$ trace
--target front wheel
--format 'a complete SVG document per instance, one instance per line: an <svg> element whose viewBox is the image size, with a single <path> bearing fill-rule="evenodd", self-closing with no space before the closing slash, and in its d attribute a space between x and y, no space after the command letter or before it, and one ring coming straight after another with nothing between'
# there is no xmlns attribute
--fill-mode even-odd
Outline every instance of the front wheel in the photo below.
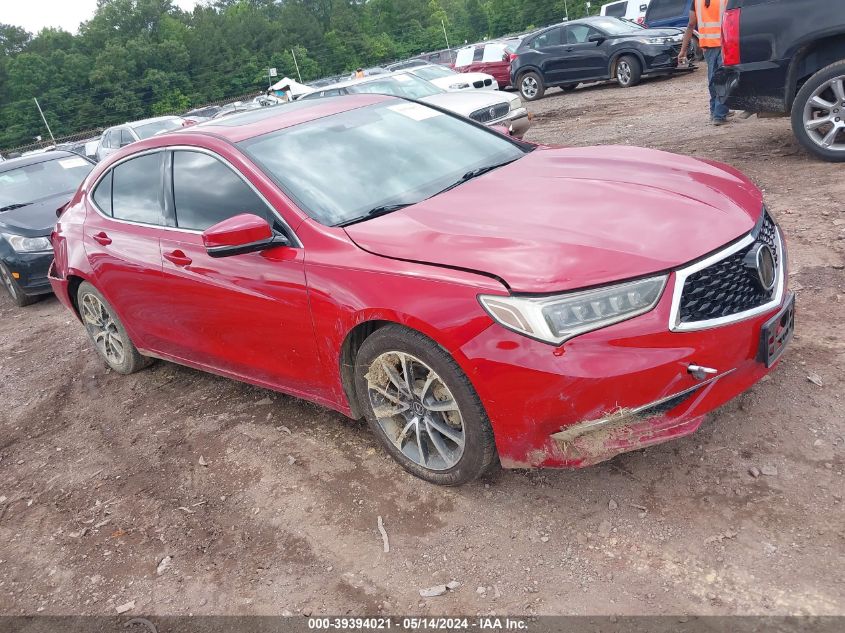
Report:
<svg viewBox="0 0 845 633"><path fill-rule="evenodd" d="M153 360L141 355L130 339L123 325L110 305L99 291L88 282L82 282L77 293L77 303L82 321L91 340L106 365L116 372L122 374L131 374L149 365Z"/></svg>
<svg viewBox="0 0 845 633"><path fill-rule="evenodd" d="M20 307L24 307L38 301L38 296L32 296L25 294L5 264L0 261L0 281L6 289L16 306Z"/></svg>
<svg viewBox="0 0 845 633"><path fill-rule="evenodd" d="M523 99L527 101L532 101L540 99L544 96L545 86L542 77L536 72L530 71L521 75L518 81L518 85L520 93Z"/></svg>
<svg viewBox="0 0 845 633"><path fill-rule="evenodd" d="M793 131L801 145L812 154L826 161L837 162L845 162L845 59L820 70L807 81L798 93L793 104L791 119Z"/></svg>
<svg viewBox="0 0 845 633"><path fill-rule="evenodd" d="M370 427L390 455L410 473L432 483L444 485L460 485L475 479L496 466L497 456L492 429L480 400L471 384L452 357L433 341L420 333L397 325L390 325L378 330L365 340L356 358L355 383L357 397L363 407Z"/></svg>
<svg viewBox="0 0 845 633"><path fill-rule="evenodd" d="M633 87L641 81L642 67L638 59L629 55L627 55L620 58L617 63L616 72L617 80L620 86L624 88Z"/></svg>

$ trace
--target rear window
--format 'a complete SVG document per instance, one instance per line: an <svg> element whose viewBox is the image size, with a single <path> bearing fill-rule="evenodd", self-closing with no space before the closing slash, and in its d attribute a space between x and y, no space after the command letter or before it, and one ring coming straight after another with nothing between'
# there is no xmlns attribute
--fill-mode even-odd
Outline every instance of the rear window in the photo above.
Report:
<svg viewBox="0 0 845 633"><path fill-rule="evenodd" d="M461 67L470 65L473 59L474 46L471 46L460 49L457 53L455 64L456 67Z"/></svg>
<svg viewBox="0 0 845 633"><path fill-rule="evenodd" d="M614 17L625 17L627 9L627 0L607 5L602 8L602 15Z"/></svg>
<svg viewBox="0 0 845 633"><path fill-rule="evenodd" d="M689 10L689 0L652 0L648 8L646 15L646 22L683 17L687 15Z"/></svg>
<svg viewBox="0 0 845 633"><path fill-rule="evenodd" d="M497 43L495 44L489 44L484 47L482 62L496 62L503 61L505 54L506 48L504 44Z"/></svg>

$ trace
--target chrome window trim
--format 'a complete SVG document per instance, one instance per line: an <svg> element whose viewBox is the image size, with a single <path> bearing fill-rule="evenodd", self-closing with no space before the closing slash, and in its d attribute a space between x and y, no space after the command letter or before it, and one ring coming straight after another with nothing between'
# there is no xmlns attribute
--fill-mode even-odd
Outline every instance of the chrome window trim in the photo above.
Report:
<svg viewBox="0 0 845 633"><path fill-rule="evenodd" d="M100 183L102 179L116 167L125 162L149 154L170 151L192 151L206 154L220 161L248 186L271 211L274 216L287 231L292 238L289 246L293 248L302 248L302 244L296 234L275 208L257 188L248 180L226 159L213 151L201 147L181 145L174 145L154 148L143 150L122 158L112 164L99 176L86 193L86 197L98 214L109 220L134 226L149 227L175 232L201 235L204 231L193 229L188 229L157 224L151 224L120 219L107 214L94 202L93 192Z"/></svg>
<svg viewBox="0 0 845 633"><path fill-rule="evenodd" d="M778 253L778 269L777 280L772 300L753 309L719 318L684 323L680 322L680 306L684 285L689 276L720 261L753 244L757 240L752 233L748 235L729 247L716 253L711 256L692 265L675 271L675 283L670 314L669 325L670 331L677 332L698 331L717 327L745 320L767 312L781 305L785 291L787 262L783 239L780 229L776 226L776 233Z"/></svg>

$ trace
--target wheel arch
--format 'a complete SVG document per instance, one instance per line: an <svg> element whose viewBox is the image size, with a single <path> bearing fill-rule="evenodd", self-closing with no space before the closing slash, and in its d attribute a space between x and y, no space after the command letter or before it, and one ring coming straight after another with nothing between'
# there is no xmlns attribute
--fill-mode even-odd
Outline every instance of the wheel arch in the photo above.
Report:
<svg viewBox="0 0 845 633"><path fill-rule="evenodd" d="M785 100L787 111L791 111L795 98L803 85L809 78L817 72L838 61L845 60L845 31L832 34L805 44L798 49L791 62L787 75Z"/></svg>
<svg viewBox="0 0 845 633"><path fill-rule="evenodd" d="M620 58L627 55L635 57L640 62L642 75L646 73L646 66L645 59L641 52L633 49L625 49L615 52L611 58L608 68L608 78L612 80L615 77L617 64Z"/></svg>

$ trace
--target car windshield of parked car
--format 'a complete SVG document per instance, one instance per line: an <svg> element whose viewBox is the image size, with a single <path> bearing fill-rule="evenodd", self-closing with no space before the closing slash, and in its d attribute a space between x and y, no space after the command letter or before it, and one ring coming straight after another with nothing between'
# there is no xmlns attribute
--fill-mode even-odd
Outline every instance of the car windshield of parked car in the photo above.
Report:
<svg viewBox="0 0 845 633"><path fill-rule="evenodd" d="M133 126L134 131L138 135L139 139L146 139L160 133L180 128L182 125L182 120L175 118L153 122L138 126Z"/></svg>
<svg viewBox="0 0 845 633"><path fill-rule="evenodd" d="M604 17L602 18L596 18L591 21L589 25L599 29L609 35L623 35L642 30L642 27L626 20L612 17Z"/></svg>
<svg viewBox="0 0 845 633"><path fill-rule="evenodd" d="M471 172L504 164L521 158L527 150L496 132L488 130L421 104L391 100L311 121L244 141L238 144L311 217L325 225L343 225L391 210L396 205L402 206L417 203L461 182Z"/></svg>
<svg viewBox="0 0 845 633"><path fill-rule="evenodd" d="M429 81L442 78L456 75L457 73L448 68L441 66L426 66L412 69L411 72L415 75Z"/></svg>
<svg viewBox="0 0 845 633"><path fill-rule="evenodd" d="M1 172L0 173L0 212L10 207L14 208L61 193L74 191L94 166L88 161L78 156L68 156L44 161Z"/></svg>
<svg viewBox="0 0 845 633"><path fill-rule="evenodd" d="M350 85L346 88L348 92L353 93L382 94L414 99L419 99L444 92L443 90L425 80L408 73L404 73L362 83Z"/></svg>

